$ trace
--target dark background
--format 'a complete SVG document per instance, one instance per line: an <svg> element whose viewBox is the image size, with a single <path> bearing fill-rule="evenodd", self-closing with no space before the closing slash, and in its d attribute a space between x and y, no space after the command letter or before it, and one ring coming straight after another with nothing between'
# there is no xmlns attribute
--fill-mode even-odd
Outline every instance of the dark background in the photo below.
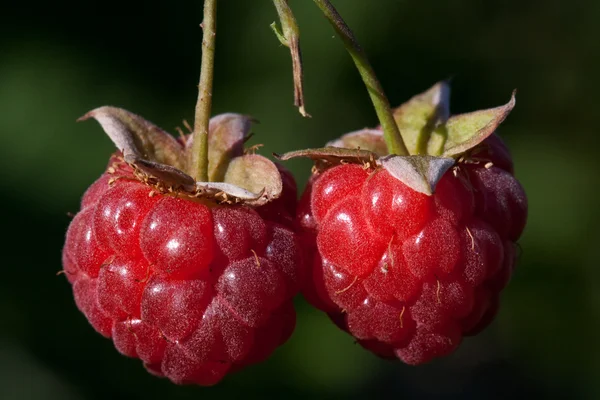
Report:
<svg viewBox="0 0 600 400"><path fill-rule="evenodd" d="M499 132L513 151L517 174L530 197L529 223L520 243L523 249L517 273L504 294L500 316L481 336L467 340L453 356L416 368L380 360L359 348L322 315L298 298L298 326L293 338L267 362L235 374L213 388L179 387L146 374L139 362L122 357L90 327L74 305L70 288L64 277L56 277L69 212L76 212L82 191L102 172L113 146L95 122L76 124L75 119L94 107L111 103L138 113L173 133L184 117L192 122L200 60L202 0L165 2L151 7L144 2L84 2L68 7L41 1L4 2L0 9L0 155L2 243L0 290L0 399L18 399L193 398L336 397L503 398L518 396L600 398L600 288L598 160L597 156L600 79L600 2L593 0L516 0L494 1L460 0L343 0L334 1L366 49L393 105L398 104L440 80L453 76L453 113L505 104L514 88L518 88L517 107ZM338 39L310 0L291 0L301 27L305 66L307 109L314 118L302 119L292 105L291 69L288 51L280 46L268 26L277 17L270 1L229 0L220 2L214 104L214 113L230 111L253 115L260 120L253 143L265 143L264 154L321 145L345 132L377 124L366 91ZM302 188L310 170L310 162L289 162Z"/></svg>

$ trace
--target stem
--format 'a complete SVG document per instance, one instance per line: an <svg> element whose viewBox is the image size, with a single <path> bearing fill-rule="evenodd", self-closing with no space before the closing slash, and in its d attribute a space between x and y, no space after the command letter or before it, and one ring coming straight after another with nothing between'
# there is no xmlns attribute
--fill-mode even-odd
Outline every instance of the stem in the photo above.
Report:
<svg viewBox="0 0 600 400"><path fill-rule="evenodd" d="M199 93L195 111L195 118L190 157L189 159L188 172L198 181L204 182L208 181L208 142L209 124L212 106L212 98L214 67L215 38L216 34L216 7L217 0L204 0L204 14L201 26L203 30L202 53L202 58L199 85Z"/></svg>
<svg viewBox="0 0 600 400"><path fill-rule="evenodd" d="M341 38L347 50L351 56L366 86L384 133L384 138L390 154L405 155L409 154L393 115L389 102L379 81L365 53L358 43L353 33L329 0L313 0L331 24L336 32Z"/></svg>
<svg viewBox="0 0 600 400"><path fill-rule="evenodd" d="M292 59L294 86L294 105L299 108L301 115L305 117L310 117L305 108L303 89L303 71L299 37L299 29L291 9L288 4L287 0L272 0L275 5L283 31L279 31L275 22L270 26L281 43L290 49Z"/></svg>

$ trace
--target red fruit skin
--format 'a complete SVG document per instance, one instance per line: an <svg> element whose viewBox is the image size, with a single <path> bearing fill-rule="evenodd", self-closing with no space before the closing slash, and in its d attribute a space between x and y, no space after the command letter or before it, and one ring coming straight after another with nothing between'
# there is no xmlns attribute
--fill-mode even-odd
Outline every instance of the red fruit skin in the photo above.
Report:
<svg viewBox="0 0 600 400"><path fill-rule="evenodd" d="M135 179L131 168L113 156L106 172L83 195L81 209L69 226L63 251L63 266L67 279L72 285L76 304L94 328L104 336L112 339L117 350L124 355L141 359L149 372L179 384L214 385L231 372L264 360L290 337L295 325L295 316L292 300L304 281L302 241L296 231L296 184L290 173L280 166L284 186L282 197L266 206L253 209L242 205L221 205L155 193L152 188Z"/></svg>
<svg viewBox="0 0 600 400"><path fill-rule="evenodd" d="M299 203L297 220L302 229L303 246L313 254L302 292L310 303L328 314L336 325L356 338L363 347L384 358L398 358L408 364L422 364L451 353L457 348L464 336L477 334L492 321L498 309L499 295L513 273L516 261L515 244L525 227L527 212L527 199L521 186L512 174L512 161L505 146L497 137L491 137L477 153L479 161L458 164L458 169L451 169L442 177L433 196L426 196L415 192L383 170L348 164L334 167L312 177Z"/></svg>

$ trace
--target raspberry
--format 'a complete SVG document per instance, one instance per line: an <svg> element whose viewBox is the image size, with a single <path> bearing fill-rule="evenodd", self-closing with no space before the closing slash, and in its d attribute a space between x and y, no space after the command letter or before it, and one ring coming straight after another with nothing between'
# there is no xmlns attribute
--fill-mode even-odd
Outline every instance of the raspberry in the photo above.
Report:
<svg viewBox="0 0 600 400"><path fill-rule="evenodd" d="M264 360L290 337L295 327L295 313L292 300L304 280L302 251L296 221L297 190L294 178L285 168L256 153L261 146L243 147L251 135L252 117L228 112L211 118L216 26L216 0L206 0L204 5L202 65L193 128L184 121L191 134L185 135L181 129L177 139L145 119L124 109L106 106L89 111L79 121L93 118L99 123L119 151L110 158L106 171L83 195L81 207L68 228L62 255L63 270L72 286L76 305L99 334L112 339L118 351L124 355L140 359L151 374L182 384L214 385L229 373Z"/></svg>
<svg viewBox="0 0 600 400"><path fill-rule="evenodd" d="M283 192L287 195L269 205L269 210L241 205L223 205L168 195L154 194L154 189L136 179L131 169L125 166L119 179L111 183L111 174L107 172L85 193L81 209L70 224L63 253L66 274L72 285L77 305L98 332L112 339L118 351L127 356L141 359L149 371L178 383L215 384L231 371L263 360L289 338L296 321L291 299L299 289L301 249L295 233L289 226L295 207L295 183L287 171Z"/></svg>
<svg viewBox="0 0 600 400"><path fill-rule="evenodd" d="M491 322L498 308L499 293L506 285L515 267L515 242L521 234L526 222L527 202L523 189L512 174L512 161L501 141L493 135L441 177L432 196L418 192L390 174L386 169L367 164L344 164L330 167L313 176L300 202L297 219L303 228L303 243L314 253L311 273L307 278L304 293L310 303L329 314L337 326L354 336L363 347L384 358L396 357L409 364L421 364L450 353L456 349L464 336L476 334Z"/></svg>

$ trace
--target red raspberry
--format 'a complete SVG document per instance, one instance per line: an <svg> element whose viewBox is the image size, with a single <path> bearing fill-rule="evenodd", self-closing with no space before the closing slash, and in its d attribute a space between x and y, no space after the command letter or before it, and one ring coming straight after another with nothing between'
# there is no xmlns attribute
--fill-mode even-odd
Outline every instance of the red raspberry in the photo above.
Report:
<svg viewBox="0 0 600 400"><path fill-rule="evenodd" d="M302 254L294 217L296 212L296 182L287 170L258 155L243 153L243 142L250 128L248 117L226 113L211 120L210 136L214 147L209 149L208 173L212 182L197 182L180 169L188 157L188 138L177 140L140 117L120 109L102 107L85 115L98 120L116 145L125 147L123 153L112 156L106 171L83 195L80 212L76 214L68 229L62 258L65 274L72 286L76 304L99 334L112 339L117 350L127 356L141 359L148 371L157 376L165 376L175 383L216 384L227 374L263 360L290 337L295 325L295 313L292 302L302 280ZM263 188L258 195L253 188Z"/></svg>
<svg viewBox="0 0 600 400"><path fill-rule="evenodd" d="M289 173L283 170L285 196L265 207L232 206L154 193L154 189L135 179L128 166L120 169L126 174L112 183L111 174L106 173L88 189L82 200L82 209L70 224L63 253L64 266L67 277L72 284L77 305L97 331L106 337L112 337L115 346L122 354L141 359L149 371L178 383L215 384L230 371L265 359L290 336L295 324L295 315L291 300L299 288L299 261L302 255L296 235L289 225L290 213L295 212L295 182Z"/></svg>
<svg viewBox="0 0 600 400"><path fill-rule="evenodd" d="M512 161L500 140L493 136L477 148L474 156L445 173L439 182L433 197L418 193L392 176L385 169L353 164L335 166L313 176L300 202L298 219L304 230L304 242L315 253L304 293L311 303L328 314L339 327L354 336L362 346L383 357L397 357L409 364L420 364L450 353L460 344L463 336L476 334L491 322L498 308L499 294L508 282L515 265L515 243L525 226L527 211L527 201L524 191L512 174ZM490 159L500 166L487 164Z"/></svg>

